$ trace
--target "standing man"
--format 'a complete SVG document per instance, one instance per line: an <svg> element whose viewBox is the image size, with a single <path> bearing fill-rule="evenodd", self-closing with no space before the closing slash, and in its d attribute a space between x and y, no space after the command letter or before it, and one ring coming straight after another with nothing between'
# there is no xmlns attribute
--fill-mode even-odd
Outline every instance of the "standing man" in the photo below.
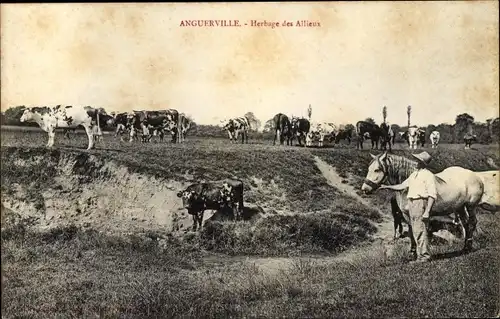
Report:
<svg viewBox="0 0 500 319"><path fill-rule="evenodd" d="M398 185L382 185L380 188L390 189L400 191L408 188L407 196L409 204L409 212L413 235L414 238L417 243L417 262L423 262L430 261L431 256L428 250L428 241L427 224L432 208L437 197L437 192L434 174L426 168L432 159L430 155L425 151L419 154L412 154L418 161L417 170L413 173L402 183Z"/></svg>

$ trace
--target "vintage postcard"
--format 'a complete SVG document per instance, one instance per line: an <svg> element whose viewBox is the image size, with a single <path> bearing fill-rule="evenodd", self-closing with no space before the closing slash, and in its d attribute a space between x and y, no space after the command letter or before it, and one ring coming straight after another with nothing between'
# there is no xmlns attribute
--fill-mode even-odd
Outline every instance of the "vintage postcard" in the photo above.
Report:
<svg viewBox="0 0 500 319"><path fill-rule="evenodd" d="M2 318L204 318L495 317L500 315L500 236L499 1L334 1L328 2L108 3L1 4L1 164Z"/></svg>

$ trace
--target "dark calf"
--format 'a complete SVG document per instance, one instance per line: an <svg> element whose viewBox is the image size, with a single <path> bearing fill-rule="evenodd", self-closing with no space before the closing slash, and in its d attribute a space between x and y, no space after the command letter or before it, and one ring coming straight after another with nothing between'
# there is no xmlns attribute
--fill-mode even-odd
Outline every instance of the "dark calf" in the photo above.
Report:
<svg viewBox="0 0 500 319"><path fill-rule="evenodd" d="M182 198L183 207L187 209L188 213L193 216L193 230L196 231L198 227L202 227L203 216L205 210L213 210L220 211L228 208L232 208L234 217L238 219L243 208L243 185L242 181L234 179L226 179L224 180L211 182L197 183L189 185L185 190L177 193L177 197Z"/></svg>

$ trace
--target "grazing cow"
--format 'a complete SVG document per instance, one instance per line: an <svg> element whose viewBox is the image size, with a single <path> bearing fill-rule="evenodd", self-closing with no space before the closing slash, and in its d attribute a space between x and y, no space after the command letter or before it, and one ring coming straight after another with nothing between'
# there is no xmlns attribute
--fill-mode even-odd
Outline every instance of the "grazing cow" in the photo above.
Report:
<svg viewBox="0 0 500 319"><path fill-rule="evenodd" d="M128 120L128 114L130 113L123 112L121 113L115 114L111 113L114 119L114 123L116 127L115 134L115 138L119 135L121 140L123 141L122 134L129 130L130 128Z"/></svg>
<svg viewBox="0 0 500 319"><path fill-rule="evenodd" d="M242 143L248 143L248 132L251 128L250 123L247 117L243 116L244 117L239 117L221 121L222 129L227 131L231 143L237 142L239 133L243 134L242 135Z"/></svg>
<svg viewBox="0 0 500 319"><path fill-rule="evenodd" d="M102 125L112 122L109 115L107 115L103 109L98 109L87 106L81 106L77 107L71 106L64 106L59 105L52 107L30 107L25 109L20 119L21 122L36 122L40 127L40 128L48 133L48 140L47 147L53 147L55 138L55 128L75 128L80 125L83 126L88 136L88 150L94 148L94 130L96 129L100 133L101 120L103 121Z"/></svg>
<svg viewBox="0 0 500 319"><path fill-rule="evenodd" d="M432 131L430 135L431 147L433 148L437 148L440 139L440 135L439 131Z"/></svg>
<svg viewBox="0 0 500 319"><path fill-rule="evenodd" d="M383 150L387 150L387 144L389 147L390 152L392 150L392 146L391 142L394 140L394 132L391 127L391 126L383 122L380 126L382 133L380 137L381 149Z"/></svg>
<svg viewBox="0 0 500 319"><path fill-rule="evenodd" d="M365 133L369 133L372 145L372 149L378 149L379 140L383 134L382 129L377 125L369 122L363 121L358 121L356 124L356 132L358 136L358 140L357 147L363 149L363 142L365 138Z"/></svg>
<svg viewBox="0 0 500 319"><path fill-rule="evenodd" d="M415 126L413 126L408 128L408 137L409 145L410 149L416 149L418 144L421 144L421 147L424 147L425 141L425 130L423 130Z"/></svg>
<svg viewBox="0 0 500 319"><path fill-rule="evenodd" d="M312 146L313 140L317 138L319 147L323 147L325 136L330 143L335 138L335 134L336 128L334 124L330 123L316 123L311 125L311 129L306 136L306 146Z"/></svg>
<svg viewBox="0 0 500 319"><path fill-rule="evenodd" d="M183 207L187 210L189 214L193 216L193 231L196 231L198 226L201 230L202 225L204 210L215 210L219 211L228 208L232 208L234 218L238 220L244 207L243 200L243 183L241 180L233 179L226 179L220 181L197 183L189 185L185 190L177 193L177 197L182 198ZM235 210L240 212L235 212Z"/></svg>
<svg viewBox="0 0 500 319"><path fill-rule="evenodd" d="M465 145L465 149L470 149L472 143L477 141L477 135L468 133L466 135L465 133L464 139Z"/></svg>
<svg viewBox="0 0 500 319"><path fill-rule="evenodd" d="M164 127L159 127L153 128L153 136L158 136L161 143L166 132L170 132L172 136L172 140L174 143L178 140L180 142L185 142L185 137L190 128L192 124L190 120L186 117L184 113L180 113L178 117L178 122L173 123L173 119L170 123L172 123L168 127L162 126Z"/></svg>
<svg viewBox="0 0 500 319"><path fill-rule="evenodd" d="M180 134L180 141L183 142L187 133L190 129L192 124L189 118L184 115L186 114L181 113L180 119L180 123L181 127L178 130Z"/></svg>
<svg viewBox="0 0 500 319"><path fill-rule="evenodd" d="M407 146L411 145L409 143L409 132L407 131L403 131L405 132L399 132L400 139L406 141L406 143L409 145Z"/></svg>
<svg viewBox="0 0 500 319"><path fill-rule="evenodd" d="M280 145L283 145L285 137L288 145L290 145L291 135L291 125L290 121L286 115L281 113L277 113L273 118L273 122L275 133L273 144L274 146L277 138L278 136Z"/></svg>
<svg viewBox="0 0 500 319"><path fill-rule="evenodd" d="M335 134L335 142L337 145L340 141L341 140L345 139L347 140L349 145L350 145L352 137L352 131L353 131L352 127L346 129L345 127L342 127L338 129L338 130Z"/></svg>
<svg viewBox="0 0 500 319"><path fill-rule="evenodd" d="M292 116L291 125L291 132L290 143L292 146L293 140L296 136L298 141L300 147L301 145L302 147L302 140L306 145L306 137L311 127L309 120Z"/></svg>
<svg viewBox="0 0 500 319"><path fill-rule="evenodd" d="M143 135L143 142L149 142L153 131L160 128L166 130L174 132L172 142L175 143L176 141L177 134L176 130L178 118L178 112L173 109L157 111L134 111L128 115L128 124L130 127L130 141L131 143L137 131L141 131Z"/></svg>

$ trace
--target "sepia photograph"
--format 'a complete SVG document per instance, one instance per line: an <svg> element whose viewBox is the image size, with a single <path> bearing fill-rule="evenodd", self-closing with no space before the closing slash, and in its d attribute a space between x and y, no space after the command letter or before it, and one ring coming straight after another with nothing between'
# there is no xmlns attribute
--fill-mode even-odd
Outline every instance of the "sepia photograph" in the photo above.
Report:
<svg viewBox="0 0 500 319"><path fill-rule="evenodd" d="M500 188L499 1L479 1L409 1L74 3L4 3L0 5L1 83L0 161L1 183L1 318L500 318Z"/></svg>

